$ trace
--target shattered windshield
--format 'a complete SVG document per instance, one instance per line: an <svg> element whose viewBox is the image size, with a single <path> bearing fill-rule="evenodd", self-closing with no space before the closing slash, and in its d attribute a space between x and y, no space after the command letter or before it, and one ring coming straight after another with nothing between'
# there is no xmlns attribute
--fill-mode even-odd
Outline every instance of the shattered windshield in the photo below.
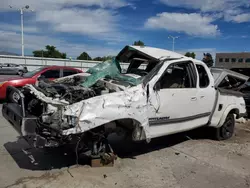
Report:
<svg viewBox="0 0 250 188"><path fill-rule="evenodd" d="M141 81L138 79L128 76L121 74L121 68L119 62L114 58L112 59L108 60L98 64L88 70L87 73L90 73L91 75L87 77L85 81L81 84L84 87L90 87L94 85L97 81L103 78L107 78L115 80L122 81L128 83L132 85L138 85Z"/></svg>

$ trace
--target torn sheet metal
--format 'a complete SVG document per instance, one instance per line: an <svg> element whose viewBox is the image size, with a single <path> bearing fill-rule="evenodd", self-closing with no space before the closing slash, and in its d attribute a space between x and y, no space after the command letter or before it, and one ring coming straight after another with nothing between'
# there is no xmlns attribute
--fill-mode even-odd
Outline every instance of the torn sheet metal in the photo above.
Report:
<svg viewBox="0 0 250 188"><path fill-rule="evenodd" d="M233 77L237 79L243 80L243 85L249 78L249 77L239 73L226 69L215 68L211 68L211 72L215 80L215 87L218 87L225 78L225 77L229 76ZM240 87L239 85L238 87Z"/></svg>
<svg viewBox="0 0 250 188"><path fill-rule="evenodd" d="M54 99L50 97L45 96L45 94L36 90L32 85L29 84L23 87L29 89L31 94L34 94L37 98L46 103L56 106L64 106L69 104L70 103L64 100L61 100L57 98L54 98Z"/></svg>
<svg viewBox="0 0 250 188"><path fill-rule="evenodd" d="M96 96L98 97L88 99L65 107L65 111L63 113L64 116L78 117L80 123L74 128L69 129L63 131L63 134L68 135L86 131L115 120L121 119L125 119L129 118L133 119L146 129L148 124L147 111L146 94L141 84L128 90L119 92L111 93L108 95Z"/></svg>

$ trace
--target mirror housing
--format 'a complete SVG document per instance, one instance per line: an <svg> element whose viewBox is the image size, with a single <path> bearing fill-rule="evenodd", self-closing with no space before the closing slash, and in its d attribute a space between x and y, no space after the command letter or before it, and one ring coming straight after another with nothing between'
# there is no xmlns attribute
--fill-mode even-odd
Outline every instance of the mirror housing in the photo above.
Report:
<svg viewBox="0 0 250 188"><path fill-rule="evenodd" d="M161 85L160 82L157 82L154 87L153 89L156 91L159 91L161 89Z"/></svg>

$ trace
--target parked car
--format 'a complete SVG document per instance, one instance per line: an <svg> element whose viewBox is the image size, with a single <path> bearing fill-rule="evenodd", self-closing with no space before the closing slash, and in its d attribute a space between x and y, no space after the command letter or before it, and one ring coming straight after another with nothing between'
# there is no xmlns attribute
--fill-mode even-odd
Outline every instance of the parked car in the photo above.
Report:
<svg viewBox="0 0 250 188"><path fill-rule="evenodd" d="M249 119L250 117L250 80L248 80L246 84L241 88L240 89L240 90L243 94L243 96L245 100L248 116ZM230 69L236 72L240 73L247 76L250 76L250 68L232 68Z"/></svg>
<svg viewBox="0 0 250 188"><path fill-rule="evenodd" d="M246 105L247 112L248 116L246 117L250 118L250 82L247 82L240 90L243 94L243 95Z"/></svg>
<svg viewBox="0 0 250 188"><path fill-rule="evenodd" d="M41 67L37 69L26 73L19 77L8 78L7 80L1 80L0 85L0 99L5 99L6 97L6 88L9 86L13 86L17 88L20 88L27 84L35 84L38 79L47 79L51 80L62 77L71 75L73 74L82 73L82 71L78 69L64 66L44 66L46 67Z"/></svg>
<svg viewBox="0 0 250 188"><path fill-rule="evenodd" d="M149 141L154 138L185 131L204 126L213 128L215 137L219 140L225 140L233 136L235 125L235 117L239 118L246 115L246 106L241 93L228 88L222 88L225 77L231 77L242 81L236 86L239 87L249 78L243 75L223 70L218 70L211 71L202 61L190 58L174 52L150 47L126 46L115 59L99 64L84 73L57 79L49 83L39 82L37 86L27 85L20 91L10 86L7 91L10 95L15 94L14 100L10 99L3 106L2 112L5 118L12 122L15 128L27 139L32 138L35 147L56 147L66 144L71 144L75 146L75 150L90 156L106 156L112 151L109 146L107 136L114 133L125 135L133 141ZM122 75L119 62L130 63L126 73Z"/></svg>
<svg viewBox="0 0 250 188"><path fill-rule="evenodd" d="M28 72L28 71L27 67L23 66L24 65L15 64L7 63L3 63L5 64L0 64L0 74L11 75L21 75L19 76L23 75L23 74Z"/></svg>

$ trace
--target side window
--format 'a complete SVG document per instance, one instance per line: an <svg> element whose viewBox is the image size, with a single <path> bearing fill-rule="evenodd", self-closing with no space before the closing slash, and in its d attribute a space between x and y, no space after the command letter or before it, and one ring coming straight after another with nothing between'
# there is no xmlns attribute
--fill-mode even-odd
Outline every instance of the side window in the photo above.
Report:
<svg viewBox="0 0 250 188"><path fill-rule="evenodd" d="M178 63L170 65L167 69L164 74L160 79L159 81L161 88L161 89L170 88L195 88L196 86L196 78L191 76L195 74L194 73L193 64L189 62L185 62L181 63Z"/></svg>
<svg viewBox="0 0 250 188"><path fill-rule="evenodd" d="M60 76L60 70L59 69L56 69L52 70L48 70L41 74L41 76L44 76L46 78L59 78Z"/></svg>
<svg viewBox="0 0 250 188"><path fill-rule="evenodd" d="M199 84L200 88L206 88L209 84L209 78L207 72L204 67L205 66L200 65L196 65L197 71L198 71L199 79Z"/></svg>
<svg viewBox="0 0 250 188"><path fill-rule="evenodd" d="M63 71L63 77L68 76L75 74L76 74L79 72L75 70L65 69Z"/></svg>

